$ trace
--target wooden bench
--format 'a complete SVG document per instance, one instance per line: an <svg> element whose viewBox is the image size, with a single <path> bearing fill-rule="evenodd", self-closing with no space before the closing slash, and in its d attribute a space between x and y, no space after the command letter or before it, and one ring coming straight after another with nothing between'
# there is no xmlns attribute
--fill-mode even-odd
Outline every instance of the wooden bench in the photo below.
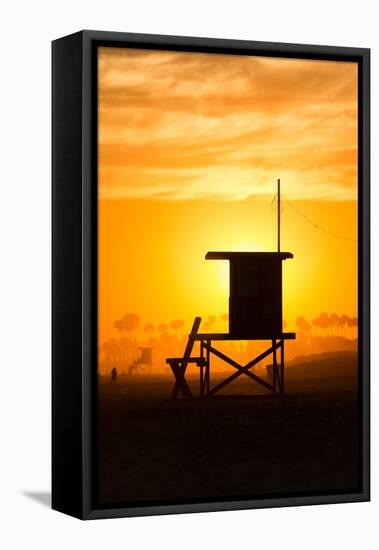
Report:
<svg viewBox="0 0 379 550"><path fill-rule="evenodd" d="M196 317L188 337L188 341L184 352L183 357L167 358L165 362L169 364L175 378L175 383L171 395L172 399L176 399L181 391L183 397L193 399L193 395L185 379L185 373L189 363L194 363L198 366L204 365L204 359L200 357L191 357L191 355L195 341L196 336L198 332L201 321L201 317Z"/></svg>

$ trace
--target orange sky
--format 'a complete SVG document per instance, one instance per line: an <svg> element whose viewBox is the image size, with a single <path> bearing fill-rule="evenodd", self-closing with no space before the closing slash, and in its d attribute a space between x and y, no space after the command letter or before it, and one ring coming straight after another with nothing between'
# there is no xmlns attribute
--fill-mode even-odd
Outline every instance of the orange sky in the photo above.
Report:
<svg viewBox="0 0 379 550"><path fill-rule="evenodd" d="M228 293L228 263L204 260L207 250L276 250L276 214L271 205L278 176L282 181L282 192L294 206L315 222L329 231L357 240L357 64L351 63L295 60L107 48L101 48L99 56L99 342L117 336L112 323L126 313L139 313L142 324L166 322L181 318L190 324L194 316L227 313ZM282 216L282 250L293 252L295 259L284 262L284 316L290 327L299 314L311 318L323 311L357 315L357 243L334 238L314 228L285 201Z"/></svg>

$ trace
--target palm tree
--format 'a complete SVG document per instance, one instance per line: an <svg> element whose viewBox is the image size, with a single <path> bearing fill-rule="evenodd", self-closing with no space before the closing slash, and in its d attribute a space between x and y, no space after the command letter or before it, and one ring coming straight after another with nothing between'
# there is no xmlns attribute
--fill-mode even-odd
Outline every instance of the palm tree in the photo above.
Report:
<svg viewBox="0 0 379 550"><path fill-rule="evenodd" d="M118 357L118 351L117 340L113 338L112 339L102 344L102 350L104 354L104 358L106 363L109 364L114 362L117 361Z"/></svg>
<svg viewBox="0 0 379 550"><path fill-rule="evenodd" d="M113 326L120 332L120 334L125 331L129 333L129 337L130 337L132 333L139 325L139 316L135 314L125 314L122 319L118 320L115 321Z"/></svg>
<svg viewBox="0 0 379 550"><path fill-rule="evenodd" d="M349 320L349 317L346 315L342 315L340 318L340 322L342 327L343 327L344 336L346 337L346 332L345 328L347 328Z"/></svg>
<svg viewBox="0 0 379 550"><path fill-rule="evenodd" d="M144 332L148 334L150 341L152 338L152 336L151 336L155 329L154 325L151 323L147 323L144 327Z"/></svg>
<svg viewBox="0 0 379 550"><path fill-rule="evenodd" d="M358 318L356 317L350 317L352 318L348 318L347 324L350 330L350 335L351 339L353 339L355 330L354 330L358 325Z"/></svg>
<svg viewBox="0 0 379 550"><path fill-rule="evenodd" d="M342 315L338 317L337 327L339 328L339 336L343 336L343 331L345 323L345 320L343 315Z"/></svg>
<svg viewBox="0 0 379 550"><path fill-rule="evenodd" d="M155 329L155 327L152 323L149 323L145 324L144 328L144 332L148 333L148 334L152 333Z"/></svg>
<svg viewBox="0 0 379 550"><path fill-rule="evenodd" d="M163 323L162 323L158 325L158 331L162 334L163 334L167 333L168 329L169 328L167 324Z"/></svg>
<svg viewBox="0 0 379 550"><path fill-rule="evenodd" d="M352 326L354 330L355 328L355 333L356 333L355 337L357 337L358 327L358 316L357 318L356 316L352 318Z"/></svg>
<svg viewBox="0 0 379 550"><path fill-rule="evenodd" d="M178 337L178 332L179 332L181 328L183 328L185 324L183 320L177 319L179 320L176 320L172 321L170 325L173 330L175 330L175 331Z"/></svg>
<svg viewBox="0 0 379 550"><path fill-rule="evenodd" d="M325 336L326 334L326 330L329 326L329 317L327 313L326 312L322 312L319 318L320 327L323 335Z"/></svg>
<svg viewBox="0 0 379 550"><path fill-rule="evenodd" d="M135 314L125 314L123 318L122 319L123 326L125 331L129 332L129 336L130 338L134 330L138 328L139 324L139 316Z"/></svg>
<svg viewBox="0 0 379 550"><path fill-rule="evenodd" d="M119 339L118 343L122 359L123 360L131 361L135 359L138 350L136 342L127 337L122 337L124 338Z"/></svg>
<svg viewBox="0 0 379 550"><path fill-rule="evenodd" d="M308 335L311 329L311 326L302 315L296 319L296 325L298 328L299 332L303 333L307 335Z"/></svg>
<svg viewBox="0 0 379 550"><path fill-rule="evenodd" d="M122 333L123 332L125 331L124 325L122 320L116 320L113 325L120 334L121 337Z"/></svg>
<svg viewBox="0 0 379 550"><path fill-rule="evenodd" d="M320 334L321 325L320 324L320 316L315 318L311 321L313 326L315 327L316 331L316 333Z"/></svg>
<svg viewBox="0 0 379 550"><path fill-rule="evenodd" d="M332 329L337 327L339 319L339 317L336 313L332 313L329 317L329 326L333 328ZM335 334L335 330L331 332L334 332Z"/></svg>

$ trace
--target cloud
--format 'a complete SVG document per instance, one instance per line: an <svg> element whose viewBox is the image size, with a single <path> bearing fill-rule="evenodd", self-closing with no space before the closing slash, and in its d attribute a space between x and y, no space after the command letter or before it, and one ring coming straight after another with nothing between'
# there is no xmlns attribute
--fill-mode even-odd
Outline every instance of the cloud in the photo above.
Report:
<svg viewBox="0 0 379 550"><path fill-rule="evenodd" d="M357 168L357 65L352 63L218 55L107 48L101 48L99 64L99 180L100 196L109 198L148 197L165 200L212 197L216 199L236 200L269 192L278 176L287 178L287 189L291 189L292 196L321 198L350 199L356 196Z"/></svg>

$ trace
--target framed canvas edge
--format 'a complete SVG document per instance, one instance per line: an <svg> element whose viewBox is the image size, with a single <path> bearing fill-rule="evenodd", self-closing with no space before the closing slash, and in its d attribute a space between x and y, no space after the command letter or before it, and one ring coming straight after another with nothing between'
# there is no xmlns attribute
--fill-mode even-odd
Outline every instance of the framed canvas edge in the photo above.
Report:
<svg viewBox="0 0 379 550"><path fill-rule="evenodd" d="M184 37L96 31L81 31L83 44L82 181L83 204L82 245L83 252L82 281L83 298L82 303L82 331L83 335L82 360L82 490L83 499L81 519L92 519L235 510L275 507L362 502L370 500L370 267L370 102L370 49L361 48L274 43L210 38ZM97 106L92 103L92 88L94 84L94 47L105 42L112 42L127 45L163 48L167 46L175 48L204 49L228 50L231 54L243 50L247 53L256 52L286 56L323 59L340 57L344 59L351 58L359 62L361 73L360 105L362 110L360 119L361 125L360 137L361 157L360 175L361 197L359 229L361 233L360 283L361 287L361 332L360 336L361 354L361 388L364 399L362 405L362 491L318 496L293 496L289 497L218 501L182 504L164 504L105 508L93 506L93 463L92 448L94 432L93 403L94 383L92 373L93 366L94 334L93 327L94 307L93 292L96 281L93 248L98 244L94 230L93 208L97 197L93 183L96 177L92 155L94 144L94 111Z"/></svg>
<svg viewBox="0 0 379 550"><path fill-rule="evenodd" d="M312 58L312 56L324 58L330 56L334 59L340 56L344 58L361 58L370 56L370 48L344 46L322 45L262 41L246 40L227 38L211 38L207 37L151 34L93 30L83 30L83 40L89 47L91 43L113 42L116 47L118 43L125 45L137 45L141 48L152 46L157 48L172 47L177 49L182 47L193 50L215 48L220 54L224 48L233 55L233 50L246 50L251 56L253 51L271 54L282 54L285 58L289 54L298 57Z"/></svg>
<svg viewBox="0 0 379 550"><path fill-rule="evenodd" d="M53 41L52 46L52 191L51 199L52 217L52 291L51 295L52 317L51 340L52 347L51 410L51 473L52 509L78 517L83 517L82 498L82 452L83 448L82 433L82 371L84 367L82 359L83 325L82 306L83 286L81 257L83 248L81 230L83 224L81 188L82 159L81 142L83 129L82 110L82 33L75 33L63 41Z"/></svg>
<svg viewBox="0 0 379 550"><path fill-rule="evenodd" d="M341 495L332 494L323 496L317 496L274 498L269 498L246 500L231 500L223 502L213 501L199 503L133 506L127 507L101 508L90 510L82 519L86 520L118 518L125 517L137 517L157 515L166 515L196 513L223 512L232 511L262 509L305 506L339 504L345 504L363 502L367 502L371 499L363 492L361 493L348 493Z"/></svg>

